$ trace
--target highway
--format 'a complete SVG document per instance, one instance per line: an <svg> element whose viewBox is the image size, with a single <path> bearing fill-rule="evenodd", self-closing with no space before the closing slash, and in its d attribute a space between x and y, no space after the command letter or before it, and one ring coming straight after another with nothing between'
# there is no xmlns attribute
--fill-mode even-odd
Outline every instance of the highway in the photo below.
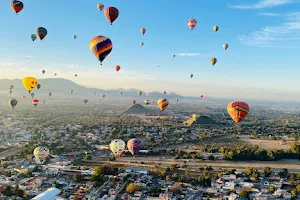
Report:
<svg viewBox="0 0 300 200"><path fill-rule="evenodd" d="M238 170L243 171L248 167L253 167L254 169L261 170L266 166L269 166L275 172L280 172L283 168L287 168L291 172L300 173L300 161L298 160L292 159L276 161L241 161L237 162L220 160L212 161L204 160L206 161L200 160L186 160L186 163L184 163L184 160L174 160L170 158L158 157L153 156L143 157L138 156L134 158L132 157L123 157L117 158L114 163L121 164L131 165L136 164L142 164L146 165L155 166L167 167L172 164L176 164L180 166L180 165L185 164L191 169L198 171L200 167L211 166L215 170L220 170L223 168L233 169L234 168ZM86 163L106 163L108 159L107 157L102 157L95 160L87 161L83 161Z"/></svg>

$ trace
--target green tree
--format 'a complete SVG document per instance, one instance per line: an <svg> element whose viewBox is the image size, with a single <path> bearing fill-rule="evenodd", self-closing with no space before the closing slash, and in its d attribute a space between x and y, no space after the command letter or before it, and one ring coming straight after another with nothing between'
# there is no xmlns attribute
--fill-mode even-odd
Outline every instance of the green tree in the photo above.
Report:
<svg viewBox="0 0 300 200"><path fill-rule="evenodd" d="M7 168L9 165L7 162L2 162L2 167Z"/></svg>
<svg viewBox="0 0 300 200"><path fill-rule="evenodd" d="M263 168L263 170L265 177L269 177L272 173L272 171L270 167L266 166Z"/></svg>
<svg viewBox="0 0 300 200"><path fill-rule="evenodd" d="M246 191L244 190L240 192L239 197L240 198L245 198L249 199L249 193Z"/></svg>
<svg viewBox="0 0 300 200"><path fill-rule="evenodd" d="M72 179L76 182L81 182L83 179L82 175L78 174L74 174L72 177Z"/></svg>
<svg viewBox="0 0 300 200"><path fill-rule="evenodd" d="M296 174L292 173L290 175L290 184L292 184L293 185L295 181L295 175Z"/></svg>
<svg viewBox="0 0 300 200"><path fill-rule="evenodd" d="M276 187L272 186L269 188L269 193L273 194L275 192L275 188Z"/></svg>
<svg viewBox="0 0 300 200"><path fill-rule="evenodd" d="M92 155L91 154L87 154L86 156L85 154L85 160L91 160L92 159Z"/></svg>
<svg viewBox="0 0 300 200"><path fill-rule="evenodd" d="M246 174L249 176L251 176L254 171L253 167L248 167L246 170Z"/></svg>
<svg viewBox="0 0 300 200"><path fill-rule="evenodd" d="M296 187L296 190L299 194L300 192L300 185L299 183Z"/></svg>
<svg viewBox="0 0 300 200"><path fill-rule="evenodd" d="M126 192L132 194L133 194L138 191L139 191L140 188L133 183L130 183L126 188Z"/></svg>
<svg viewBox="0 0 300 200"><path fill-rule="evenodd" d="M296 190L291 190L291 193L294 198L298 195L297 194Z"/></svg>
<svg viewBox="0 0 300 200"><path fill-rule="evenodd" d="M171 180L169 175L167 176L166 177L166 181L169 182Z"/></svg>

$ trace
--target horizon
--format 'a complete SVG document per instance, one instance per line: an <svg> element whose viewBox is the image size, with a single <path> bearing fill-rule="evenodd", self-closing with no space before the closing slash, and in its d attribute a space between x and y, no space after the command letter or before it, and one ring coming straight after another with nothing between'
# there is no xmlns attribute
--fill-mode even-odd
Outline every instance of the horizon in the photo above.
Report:
<svg viewBox="0 0 300 200"><path fill-rule="evenodd" d="M56 0L49 2L32 2L24 0L24 8L17 16L9 7L9 2L0 2L0 6L5 9L0 13L1 17L7 19L3 24L3 30L0 34L2 49L0 56L0 65L2 69L0 79L21 79L26 76L33 76L38 79L45 78L54 78L53 73L58 73L57 78L65 78L83 86L109 90L121 88L127 89L137 88L143 91L161 91L173 92L183 96L197 97L201 94L218 98L263 100L300 101L300 91L297 86L300 82L296 77L300 70L292 62L297 55L299 27L300 21L299 2L292 1L276 2L278 1L259 0L248 3L232 0L226 2L189 0L182 4L170 4L166 2L160 3L159 8L155 2L136 3L134 9L128 1L119 2L115 1L102 1L104 5L117 7L121 13L111 26L104 16L104 11L98 11L96 7L98 1L74 3L69 0L65 0L58 5ZM98 35L108 36L113 41L113 50L103 62L102 67L89 48L89 40ZM29 37L39 25L48 29L48 34L41 43L38 39L32 43ZM197 19L198 23L194 30L189 29L186 22L191 18ZM219 60L213 68L209 61L211 57L215 57ZM217 33L212 30L215 24L221 27ZM229 48L225 51L221 46L225 43L229 44ZM146 28L145 36L140 33L140 28ZM121 70L116 72L114 66L120 64ZM249 18L256 23L245 23ZM189 12L177 12L177 10L189 10ZM78 35L76 41L72 38L74 34ZM140 41L144 41L144 46L139 45ZM46 70L45 74L40 73L42 69ZM79 74L76 79L73 74ZM195 75L191 80L190 74ZM167 15L165 9L170 11ZM215 13L210 13L213 8ZM47 10L41 9L47 6Z"/></svg>

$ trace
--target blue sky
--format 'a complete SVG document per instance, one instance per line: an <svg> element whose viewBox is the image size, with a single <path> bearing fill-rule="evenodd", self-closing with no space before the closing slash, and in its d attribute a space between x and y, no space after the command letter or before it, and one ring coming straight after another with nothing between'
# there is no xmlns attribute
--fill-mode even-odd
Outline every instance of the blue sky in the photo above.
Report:
<svg viewBox="0 0 300 200"><path fill-rule="evenodd" d="M135 88L147 91L172 91L183 95L196 96L203 93L207 96L264 99L276 98L281 99L300 99L299 78L300 68L297 62L300 44L300 3L296 0L188 0L175 2L167 0L163 1L155 0L151 1L109 0L90 0L86 1L78 0L40 0L36 1L28 0L23 0L24 8L17 17L11 9L9 0L2 0L0 4L1 29L0 36L0 65L1 69L0 78L21 78L28 75L43 78L53 77L54 72L58 73L58 77L71 79L79 84L102 88ZM100 67L99 63L89 49L89 40L98 35L108 36L113 41L113 50ZM117 7L120 12L119 18L111 26L104 16L103 11L99 12L96 7L97 3ZM33 43L29 37L39 25L48 29L48 34L42 43L38 39ZM186 22L190 18L195 18L199 21L193 32L189 29ZM211 57L215 57L219 60L213 68L209 61ZM144 36L139 32L140 28L146 28L148 32ZM114 65L121 65L121 70L117 73L114 69ZM217 33L212 30L215 24L221 27ZM229 44L228 50L224 51L222 46L225 42ZM46 69L46 74L42 76L41 69ZM77 34L77 38L74 42L72 35ZM139 45L140 41L144 41L144 47ZM78 78L74 78L74 73L78 73ZM190 79L191 72L195 76ZM178 55L174 59L173 54Z"/></svg>

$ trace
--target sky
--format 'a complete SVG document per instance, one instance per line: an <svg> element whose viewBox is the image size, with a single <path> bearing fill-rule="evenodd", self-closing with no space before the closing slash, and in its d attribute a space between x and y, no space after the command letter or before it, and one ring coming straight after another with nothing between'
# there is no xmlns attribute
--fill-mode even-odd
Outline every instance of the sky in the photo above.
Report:
<svg viewBox="0 0 300 200"><path fill-rule="evenodd" d="M297 61L300 48L300 1L294 0L186 0L175 3L168 0L163 1L155 0L150 1L114 0L50 0L22 0L24 8L17 16L10 7L10 0L0 0L0 7L1 28L0 35L0 78L14 79L29 76L34 76L38 78L53 78L56 71L58 78L67 78L81 85L105 89L118 88L134 88L149 92L154 91L176 92L181 95L192 96L198 96L202 94L215 97L227 97L236 100L242 100L246 98L259 99L300 100L300 67ZM89 43L92 38L99 35L109 37L113 44L113 50L103 62L102 67L89 48ZM112 26L104 16L104 11L97 11L96 3L103 3L105 7L113 6L119 9L119 16ZM46 37L41 43L38 39L32 43L30 36L38 26L44 27L49 31ZM194 30L188 29L187 20L191 18L197 19L198 23ZM219 60L214 67L210 63L210 57L215 57ZM120 64L121 70L117 73L113 67ZM140 28L146 28L147 32L143 36L140 32ZM225 51L222 47L225 42L230 47ZM219 26L219 32L212 31L215 25ZM73 34L77 34L77 40L73 39ZM43 69L47 71L45 75L41 73ZM144 42L144 46L140 46L140 42ZM79 74L76 79L73 74ZM190 74L195 75L191 80Z"/></svg>

